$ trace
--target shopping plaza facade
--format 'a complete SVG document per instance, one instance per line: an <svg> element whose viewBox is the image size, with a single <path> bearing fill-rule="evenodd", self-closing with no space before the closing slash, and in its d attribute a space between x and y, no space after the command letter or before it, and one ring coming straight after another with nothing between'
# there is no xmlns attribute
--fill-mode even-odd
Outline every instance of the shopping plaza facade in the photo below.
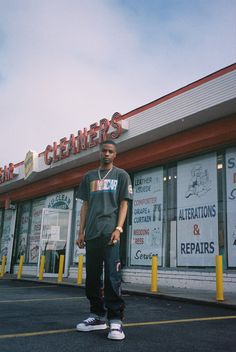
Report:
<svg viewBox="0 0 236 352"><path fill-rule="evenodd" d="M109 138L116 142L118 150L116 166L123 168L130 174L133 185L133 199L121 239L121 251L123 278L124 282L145 283L150 282L150 269L153 254L158 256L159 280L161 284L175 287L215 288L215 258L219 253L223 259L225 290L236 291L236 64L233 64L167 95L125 114L114 113L112 117L100 119L95 116L95 123L89 126L74 126L78 131L57 141L52 140L43 152L39 153L29 150L23 161L14 165L10 162L0 168L0 261L3 255L7 257L6 272L17 273L20 255L24 255L23 275L39 276L39 263L41 255L46 255L45 276L57 276L60 253L65 255L64 277L76 278L79 254L86 254L75 245L79 223L81 200L76 196L79 183L85 172L99 166L99 143Z"/></svg>

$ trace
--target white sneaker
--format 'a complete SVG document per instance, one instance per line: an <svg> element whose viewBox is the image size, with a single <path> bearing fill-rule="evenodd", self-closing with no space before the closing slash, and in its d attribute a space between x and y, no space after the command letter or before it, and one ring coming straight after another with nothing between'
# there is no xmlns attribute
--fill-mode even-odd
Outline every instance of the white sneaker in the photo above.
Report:
<svg viewBox="0 0 236 352"><path fill-rule="evenodd" d="M125 337L125 335L122 328L122 325L118 323L111 323L110 326L110 330L108 335L108 339L115 340L123 340Z"/></svg>
<svg viewBox="0 0 236 352"><path fill-rule="evenodd" d="M78 332L79 331L87 332L89 331L102 330L107 329L107 325L105 321L103 320L98 319L94 317L89 317L81 323L77 324L76 328Z"/></svg>

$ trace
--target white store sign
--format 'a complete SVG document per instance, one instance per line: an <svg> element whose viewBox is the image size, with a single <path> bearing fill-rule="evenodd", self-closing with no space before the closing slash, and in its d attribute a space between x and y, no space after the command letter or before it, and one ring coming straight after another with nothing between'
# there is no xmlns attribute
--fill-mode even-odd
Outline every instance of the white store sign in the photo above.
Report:
<svg viewBox="0 0 236 352"><path fill-rule="evenodd" d="M179 162L177 168L177 266L215 266L215 257L218 253L218 213L217 190L217 170L216 153Z"/></svg>
<svg viewBox="0 0 236 352"><path fill-rule="evenodd" d="M158 255L158 259L159 265L162 265L162 235L163 213L163 168L158 168L147 171L144 171L136 174L134 178L134 194L133 203L132 226L131 255L131 265L151 265L152 255Z"/></svg>
<svg viewBox="0 0 236 352"><path fill-rule="evenodd" d="M236 267L236 148L231 148L226 151L226 180L227 188L226 186L227 192L227 232L228 254L228 267Z"/></svg>

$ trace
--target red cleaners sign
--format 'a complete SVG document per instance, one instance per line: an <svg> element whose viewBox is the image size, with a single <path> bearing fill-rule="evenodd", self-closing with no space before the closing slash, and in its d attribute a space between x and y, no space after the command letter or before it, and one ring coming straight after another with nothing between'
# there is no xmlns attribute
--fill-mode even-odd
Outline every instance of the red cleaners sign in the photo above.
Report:
<svg viewBox="0 0 236 352"><path fill-rule="evenodd" d="M91 124L88 132L86 128L79 130L77 136L71 134L69 140L65 137L61 139L59 145L57 142L53 142L53 145L48 145L44 153L44 160L46 165L50 165L54 163L69 157L74 154L77 154L84 150L94 147L105 140L110 139L116 139L121 135L122 131L122 126L121 115L118 113L114 113L110 121L107 119L101 119L99 124L97 123Z"/></svg>

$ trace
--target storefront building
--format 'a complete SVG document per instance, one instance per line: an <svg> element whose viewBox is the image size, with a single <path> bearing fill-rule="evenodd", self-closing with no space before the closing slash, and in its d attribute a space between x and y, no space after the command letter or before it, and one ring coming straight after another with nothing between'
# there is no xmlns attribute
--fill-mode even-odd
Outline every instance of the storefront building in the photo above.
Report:
<svg viewBox="0 0 236 352"><path fill-rule="evenodd" d="M79 222L81 202L76 196L78 186L85 171L98 167L99 151L99 143L107 138L116 140L118 151L116 165L126 170L132 177L134 197L125 226L125 230L121 240L121 253L123 269L123 280L128 282L149 283L152 255L158 255L159 281L165 285L185 287L208 288L215 288L215 256L219 254L223 256L225 290L236 291L236 63L150 103L123 115L116 113L109 119L103 119L71 135L52 142L42 153L28 151L24 161L15 165L11 163L0 168L0 261L4 254L7 258L6 272L17 273L20 255L24 255L25 259L23 274L37 276L39 272L39 259L42 254L46 256L45 275L52 276L57 275L60 254L65 254L64 277L76 277L78 257L85 250L80 250L75 244Z"/></svg>

